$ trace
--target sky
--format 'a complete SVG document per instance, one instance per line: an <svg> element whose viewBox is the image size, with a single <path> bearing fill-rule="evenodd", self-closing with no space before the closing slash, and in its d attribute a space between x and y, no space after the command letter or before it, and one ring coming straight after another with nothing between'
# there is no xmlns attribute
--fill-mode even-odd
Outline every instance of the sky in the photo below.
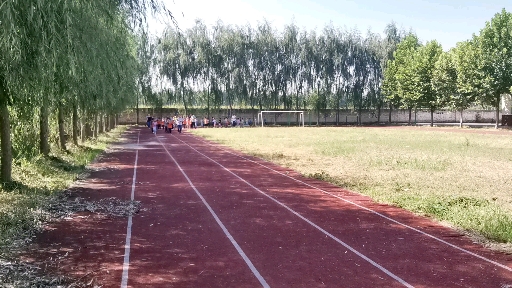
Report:
<svg viewBox="0 0 512 288"><path fill-rule="evenodd" d="M193 26L196 19L202 19L209 27L221 19L224 24L241 25L250 24L254 27L265 19L271 22L275 28L281 30L284 26L293 22L302 29L321 31L325 25L331 23L336 27L356 28L364 34L369 29L375 33L382 33L386 25L394 21L398 27L414 31L423 43L432 40L436 40L442 44L444 50L448 50L460 42L471 38L474 33L478 33L493 16L504 8L512 13L512 0L377 0L358 0L354 1L344 0L238 0L163 0L174 15L180 28L184 30ZM163 30L165 22L156 20L150 20L150 29L156 34Z"/></svg>

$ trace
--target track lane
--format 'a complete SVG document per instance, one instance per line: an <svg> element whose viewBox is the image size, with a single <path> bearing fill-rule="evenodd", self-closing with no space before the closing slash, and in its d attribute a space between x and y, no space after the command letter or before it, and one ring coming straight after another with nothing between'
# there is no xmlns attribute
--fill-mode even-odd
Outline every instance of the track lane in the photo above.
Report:
<svg viewBox="0 0 512 288"><path fill-rule="evenodd" d="M130 196L136 148L141 148L134 200L142 201L142 211L133 217L132 243L128 287L262 287L193 190L163 150L148 129L133 128L125 136L127 142L119 145L94 165L99 168L80 188L80 196L93 200L112 197L128 200ZM430 244L430 239L395 223L389 222L375 214L345 203L310 186L302 185L284 175L297 177L306 183L347 199L496 261L512 267L511 257L483 249L452 230L440 226L425 218L415 216L400 209L374 203L368 198L316 180L306 179L287 169L250 157L284 174L269 173L268 169L234 156L213 143L206 144L197 138L182 134L176 136L195 147L263 191L285 203L301 214L322 226L325 230L346 242L416 287L506 287L512 283L508 271L471 258L454 257L450 249ZM159 137L177 158L199 191L204 192L205 198L271 287L402 287L402 285L327 237L311 237L319 232L311 226L249 187L211 161L199 160L201 156L168 134L159 133ZM112 218L81 212L71 219L56 224L36 239L31 257L41 259L53 257L55 266L47 268L79 277L94 277L102 287L120 287L127 218ZM137 131L141 131L141 146L135 145ZM413 244L419 239L423 246ZM398 259L391 255L402 255Z"/></svg>
<svg viewBox="0 0 512 288"><path fill-rule="evenodd" d="M188 136L186 142L192 145L250 182L303 213L318 223L325 223L325 227L338 231L336 235L343 235L353 246L366 252L387 267L393 267L392 271L401 271L407 281L416 285L434 287L475 285L475 287L491 285L498 287L512 283L511 276L508 271L467 254L427 237L412 230L382 218L372 213L335 199L305 185L299 185L291 179L265 171L248 161L240 161L223 153L219 147L207 145ZM454 231L433 223L422 217L418 217L393 207L372 203L360 195L348 192L324 183L314 183L339 193L356 201L369 202L369 206L410 225L423 227L440 237L479 253L483 252L478 247ZM486 251L483 255L493 258L510 265L510 257ZM308 182L320 182L307 179L302 179ZM340 219L344 222L340 231Z"/></svg>
<svg viewBox="0 0 512 288"><path fill-rule="evenodd" d="M199 155L185 145L180 144L178 149L174 150L173 156L189 176L194 185L200 190L227 227L262 274L271 287L314 287L318 286L335 287L366 287L373 286L402 287L408 284L393 279L383 271L378 269L366 260L355 254L349 249L336 249L340 245L311 225L281 207L223 169L219 169L218 165ZM183 135L171 136L170 142L175 143L173 139L178 139Z"/></svg>
<svg viewBox="0 0 512 288"><path fill-rule="evenodd" d="M94 284L101 283L102 287L119 287L122 273L123 256L126 231L126 217L113 217L102 214L87 212L79 212L63 219L58 219L47 224L43 232L36 235L27 252L22 255L22 259L39 266L40 270L50 274L70 277ZM72 199L79 197L91 202L113 197L123 201L130 200L130 187L132 183L133 169L135 154L131 143L136 142L138 129L129 129L123 136L122 143L115 143L92 163L88 165L91 170L87 179L76 182L69 189Z"/></svg>
<svg viewBox="0 0 512 288"><path fill-rule="evenodd" d="M141 136L139 163L135 200L140 201L146 210L133 217L128 287L262 287L228 240L178 168L170 159L156 138L151 134L143 132Z"/></svg>

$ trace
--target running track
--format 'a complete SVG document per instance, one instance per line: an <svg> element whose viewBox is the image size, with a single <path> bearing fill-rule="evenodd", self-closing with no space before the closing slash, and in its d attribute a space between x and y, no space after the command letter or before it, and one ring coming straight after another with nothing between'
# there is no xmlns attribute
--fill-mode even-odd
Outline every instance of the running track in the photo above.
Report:
<svg viewBox="0 0 512 288"><path fill-rule="evenodd" d="M486 250L455 231L397 208L375 203L366 197L317 180L307 179L291 171L256 158L249 157L189 134L166 134L161 131L155 136L146 128L130 128L123 142L116 145L92 166L99 168L87 180L73 188L78 196L93 200L109 197L141 201L143 210L129 218L114 218L85 212L54 224L38 236L25 258L52 273L61 273L92 280L103 287L497 287L512 287L512 256Z"/></svg>

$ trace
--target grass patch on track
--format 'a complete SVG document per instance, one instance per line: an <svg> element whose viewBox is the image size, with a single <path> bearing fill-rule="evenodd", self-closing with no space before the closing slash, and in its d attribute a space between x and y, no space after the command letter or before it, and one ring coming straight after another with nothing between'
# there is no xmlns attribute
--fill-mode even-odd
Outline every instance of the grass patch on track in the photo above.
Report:
<svg viewBox="0 0 512 288"><path fill-rule="evenodd" d="M391 204L442 221L469 232L481 235L490 240L505 243L512 243L512 133L499 134L465 133L457 128L441 128L434 130L419 127L411 129L346 127L340 128L293 127L289 128L199 129L192 131L206 138L293 169L306 176L327 181L348 189L370 196L378 202Z"/></svg>

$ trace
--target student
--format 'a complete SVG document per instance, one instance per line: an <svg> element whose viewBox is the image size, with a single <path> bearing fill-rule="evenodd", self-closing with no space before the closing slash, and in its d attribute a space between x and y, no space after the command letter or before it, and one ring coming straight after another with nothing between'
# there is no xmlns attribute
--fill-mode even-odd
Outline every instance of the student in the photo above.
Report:
<svg viewBox="0 0 512 288"><path fill-rule="evenodd" d="M147 117L146 123L147 127L151 129L152 128L151 126L153 118L148 114Z"/></svg>
<svg viewBox="0 0 512 288"><path fill-rule="evenodd" d="M167 125L167 127L168 133L172 133L173 125L173 120L172 122L170 118L168 118Z"/></svg>
<svg viewBox="0 0 512 288"><path fill-rule="evenodd" d="M196 128L196 119L195 115L191 115L190 119L191 121L191 128L194 129Z"/></svg>
<svg viewBox="0 0 512 288"><path fill-rule="evenodd" d="M184 120L182 116L179 116L177 121L178 127L178 133L181 133L182 131L183 124Z"/></svg>
<svg viewBox="0 0 512 288"><path fill-rule="evenodd" d="M156 119L154 120L153 121L153 125L152 123L153 127L153 134L155 134L156 136L157 130L157 126L158 124Z"/></svg>
<svg viewBox="0 0 512 288"><path fill-rule="evenodd" d="M215 118L213 116L212 118L213 128L217 128L216 125L217 123Z"/></svg>

